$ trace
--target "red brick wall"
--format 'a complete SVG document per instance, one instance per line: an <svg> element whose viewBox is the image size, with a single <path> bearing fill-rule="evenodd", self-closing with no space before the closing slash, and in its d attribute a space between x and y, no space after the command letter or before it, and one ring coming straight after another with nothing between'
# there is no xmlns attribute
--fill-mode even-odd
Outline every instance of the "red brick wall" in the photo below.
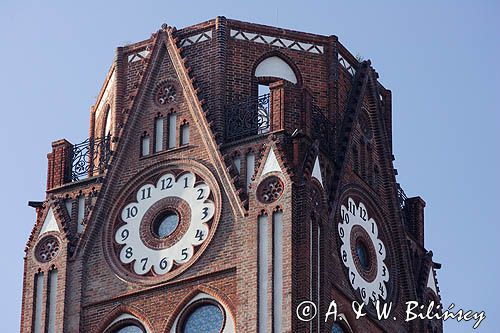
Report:
<svg viewBox="0 0 500 333"><path fill-rule="evenodd" d="M65 221L66 242L63 253L53 263L59 270L61 296L58 302L58 327L67 331L95 332L104 328L122 311L129 311L142 320L156 333L168 329L188 297L199 289L225 302L234 313L238 332L253 332L257 331L258 253L257 217L266 212L270 222L274 210L283 210L283 328L285 332L308 332L310 326L296 319L295 308L300 302L309 298L310 269L315 266L310 260L309 225L313 215L321 224L321 297L320 312L324 314L331 299L335 299L356 332L408 331L413 328L401 320L380 323L368 317L356 321L350 314L350 301L360 298L348 282L339 254L339 239L337 232L339 201L354 190L376 205L380 219L379 228L388 253L387 264L391 271L390 298L396 303L396 313L402 318L402 302L417 296L417 285L411 277L416 264L409 258L404 227L400 221L393 169L390 124L390 94L377 84L375 72L368 66L369 79L362 97L352 90L353 83L362 81L361 75L352 76L336 61L338 52L352 64L359 64L333 36L320 36L219 18L173 32L179 43L184 38L211 30L212 39L179 49L197 91L196 99L205 100L204 112L219 145L220 152L207 151L207 139L199 128L204 125L191 108L189 90L184 90L165 46L164 30L145 41L118 49L115 64L117 79L111 104L114 114L114 153L106 175L73 184L60 175L62 165L67 162L62 154L49 156L48 200L61 201L69 197L74 198L82 191L87 197L86 228L82 236L76 234L76 216L57 215ZM153 284L136 283L124 276L112 251L113 222L124 203L124 191L132 191L151 176L163 172L168 165L175 162L198 168L206 178L215 178L221 193L221 211L217 230L203 254L187 270L167 281L160 278ZM283 82L274 84L273 107L279 117L273 118L272 133L232 142L224 142L226 112L235 100L256 95L257 81L253 74L258 62L270 55L280 55L296 72L299 85ZM283 173L278 175L285 183L283 195L273 204L263 204L256 198L256 187L262 179L261 170L270 147L275 151ZM166 139L163 152L154 153L155 118L159 115L164 117L164 136L168 137L167 115L172 112L177 113L177 137L183 122L190 123L190 145L167 150ZM32 259L39 222L27 247L23 302L22 332L30 331L32 314L34 273L48 268ZM323 46L323 55L234 39L230 34L231 29L294 40ZM322 109L338 139L344 132L348 142L338 141L331 151L313 139L318 132L311 124L311 102ZM153 102L155 87L166 79L173 83L177 91L176 101L167 106L159 106ZM323 171L322 209L313 208L315 180L311 180L312 165L318 153ZM221 153L232 178L241 199L230 204L232 190L218 175L222 173L214 166ZM256 171L249 193L244 188L245 156L249 150L256 154ZM372 136L368 143L357 120L361 112L366 112ZM150 135L150 156L141 157L140 149L143 133ZM128 56L146 49L151 51L147 59L128 64ZM238 175L232 163L232 156L240 154L242 175ZM366 145L371 148L355 160L352 151ZM91 119L91 133L103 126L102 121ZM383 90L384 105L379 105L377 89ZM320 327L320 331L330 331L331 320ZM354 119L352 127L344 120L349 117ZM241 207L244 216L231 207ZM272 239L271 221L268 236ZM292 139L294 129L300 129Z"/></svg>

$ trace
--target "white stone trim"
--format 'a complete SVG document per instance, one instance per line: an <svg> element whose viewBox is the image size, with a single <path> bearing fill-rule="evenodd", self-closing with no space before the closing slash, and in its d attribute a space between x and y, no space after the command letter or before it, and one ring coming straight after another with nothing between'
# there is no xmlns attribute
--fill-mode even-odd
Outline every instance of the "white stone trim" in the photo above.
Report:
<svg viewBox="0 0 500 333"><path fill-rule="evenodd" d="M180 43L180 47L184 47L189 46L206 41L210 40L212 37L212 30L208 30L192 36L191 36L183 38Z"/></svg>
<svg viewBox="0 0 500 333"><path fill-rule="evenodd" d="M437 288L437 286L434 275L434 272L432 268L430 268L428 275L427 283L427 287L431 289L436 295L438 295Z"/></svg>
<svg viewBox="0 0 500 333"><path fill-rule="evenodd" d="M324 54L324 46L318 44L301 42L296 40L292 40L283 38L270 36L256 33L247 32L240 30L231 29L230 34L231 38L258 43L285 48L298 51L303 51L318 54Z"/></svg>
<svg viewBox="0 0 500 333"><path fill-rule="evenodd" d="M321 185L322 186L324 186L322 178L321 167L319 161L319 156L317 156L315 161L312 173L312 178L316 178Z"/></svg>
<svg viewBox="0 0 500 333"><path fill-rule="evenodd" d="M271 148L266 159L262 172L262 176L263 176L268 173L276 171L278 172L282 172L281 168L280 167L273 148Z"/></svg>
<svg viewBox="0 0 500 333"><path fill-rule="evenodd" d="M150 52L149 50L142 50L142 51L128 55L128 63L131 63L145 59L149 56Z"/></svg>
<svg viewBox="0 0 500 333"><path fill-rule="evenodd" d="M60 230L57 224L57 222L53 213L52 207L50 207L48 211L44 221L40 232L40 236L47 232L54 231L59 232Z"/></svg>
<svg viewBox="0 0 500 333"><path fill-rule="evenodd" d="M338 54L338 60L341 65L353 76L355 75L356 71L354 67L339 53Z"/></svg>

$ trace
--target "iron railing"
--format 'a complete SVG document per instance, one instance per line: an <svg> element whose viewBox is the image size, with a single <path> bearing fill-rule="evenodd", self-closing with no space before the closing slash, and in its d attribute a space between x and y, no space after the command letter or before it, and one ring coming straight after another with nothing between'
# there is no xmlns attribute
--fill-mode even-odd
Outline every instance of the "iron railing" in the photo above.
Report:
<svg viewBox="0 0 500 333"><path fill-rule="evenodd" d="M73 145L71 160L72 171L71 173L72 181L77 181L92 176L100 175L106 170L111 154L111 149L110 145L111 141L111 136L109 135L102 138L88 139L78 144Z"/></svg>
<svg viewBox="0 0 500 333"><path fill-rule="evenodd" d="M313 138L318 140L322 149L332 157L334 152L335 146L335 134L336 132L334 124L326 117L324 113L320 108L313 104L311 105L312 115L312 134Z"/></svg>
<svg viewBox="0 0 500 333"><path fill-rule="evenodd" d="M397 189L398 201L402 220L403 224L408 227L408 220L406 214L407 214L407 210L405 209L406 205L406 201L408 198L404 191L399 183L396 183Z"/></svg>
<svg viewBox="0 0 500 333"><path fill-rule="evenodd" d="M249 136L261 134L269 132L270 126L270 94L265 94L257 98L251 97L237 102L230 107L226 120L226 124L225 128L226 132L226 140L231 141L238 140Z"/></svg>
<svg viewBox="0 0 500 333"><path fill-rule="evenodd" d="M408 198L404 191L399 183L396 183L397 189L398 198L400 209L403 211L405 207L406 203L406 201Z"/></svg>

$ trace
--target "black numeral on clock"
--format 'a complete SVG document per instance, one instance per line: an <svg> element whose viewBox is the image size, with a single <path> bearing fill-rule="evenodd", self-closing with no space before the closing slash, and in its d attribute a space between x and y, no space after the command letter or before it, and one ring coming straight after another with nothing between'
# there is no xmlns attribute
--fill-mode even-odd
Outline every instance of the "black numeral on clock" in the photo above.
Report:
<svg viewBox="0 0 500 333"><path fill-rule="evenodd" d="M348 210L354 215L356 215L356 207L353 201L348 201Z"/></svg>
<svg viewBox="0 0 500 333"><path fill-rule="evenodd" d="M129 230L127 229L123 229L120 235L121 235L122 241L125 241L129 236Z"/></svg>
<svg viewBox="0 0 500 333"><path fill-rule="evenodd" d="M147 187L149 188L143 188L141 191L141 200L143 200L147 199L151 197L151 187Z"/></svg>
<svg viewBox="0 0 500 333"><path fill-rule="evenodd" d="M188 177L185 177L184 180L184 188L187 188L188 186Z"/></svg>
<svg viewBox="0 0 500 333"><path fill-rule="evenodd" d="M360 218L365 221L367 221L367 211L360 206L359 210L360 214Z"/></svg>
<svg viewBox="0 0 500 333"><path fill-rule="evenodd" d="M128 247L125 251L125 258L130 259L133 255L133 251L132 247Z"/></svg>
<svg viewBox="0 0 500 333"><path fill-rule="evenodd" d="M146 266L148 261L148 258L146 257L144 258L142 258L140 262L144 265L142 265L142 270L144 271L146 270Z"/></svg>
<svg viewBox="0 0 500 333"><path fill-rule="evenodd" d="M383 297L384 297L384 287L381 281L379 284L380 295Z"/></svg>
<svg viewBox="0 0 500 333"><path fill-rule="evenodd" d="M344 250L342 254L342 258L344 262L347 262L347 252Z"/></svg>
<svg viewBox="0 0 500 333"><path fill-rule="evenodd" d="M381 255L383 255L383 251L382 253L383 248L382 243L377 244L379 245L379 248L378 253Z"/></svg>
<svg viewBox="0 0 500 333"><path fill-rule="evenodd" d="M202 210L202 211L203 217L202 215L202 220L206 218L208 215L208 207L204 207Z"/></svg>
<svg viewBox="0 0 500 333"><path fill-rule="evenodd" d="M339 229L339 234L341 238L344 238L345 234L344 230L341 226Z"/></svg>
<svg viewBox="0 0 500 333"><path fill-rule="evenodd" d="M202 190L201 188L197 190L198 194L197 200L202 200L204 198L203 195L204 192L203 189Z"/></svg>
<svg viewBox="0 0 500 333"><path fill-rule="evenodd" d="M163 179L161 180L162 186L162 188L160 189L164 190L172 188L173 184L172 186L173 179L171 178L165 178L167 179Z"/></svg>
<svg viewBox="0 0 500 333"><path fill-rule="evenodd" d="M135 206L131 206L133 207L127 207L126 210L126 218L132 218L136 216L138 212L138 208Z"/></svg>
<svg viewBox="0 0 500 333"><path fill-rule="evenodd" d="M195 238L196 238L200 241L202 241L203 240L205 235L204 235L203 231L198 229L196 233Z"/></svg>
<svg viewBox="0 0 500 333"><path fill-rule="evenodd" d="M182 257L182 260L186 260L188 257L187 248L183 248L181 253Z"/></svg>
<svg viewBox="0 0 500 333"><path fill-rule="evenodd" d="M349 222L349 216L347 212L348 211L342 210L341 211L341 218L344 223L348 224Z"/></svg>
<svg viewBox="0 0 500 333"><path fill-rule="evenodd" d="M356 274L353 272L351 272L352 280L351 278L351 282L353 285L355 280Z"/></svg>
<svg viewBox="0 0 500 333"><path fill-rule="evenodd" d="M164 270L165 269L166 269L168 265L168 261L167 257L165 257L160 261L159 265L160 269Z"/></svg>

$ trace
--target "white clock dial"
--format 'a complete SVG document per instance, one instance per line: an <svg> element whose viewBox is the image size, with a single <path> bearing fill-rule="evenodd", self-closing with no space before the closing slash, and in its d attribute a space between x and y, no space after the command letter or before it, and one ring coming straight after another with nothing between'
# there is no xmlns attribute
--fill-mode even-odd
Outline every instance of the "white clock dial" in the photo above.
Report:
<svg viewBox="0 0 500 333"><path fill-rule="evenodd" d="M366 206L361 202L357 206L352 198L348 197L347 206L342 205L340 211L341 217L341 221L338 226L339 236L342 244L340 248L340 253L342 261L348 269L348 277L351 284L354 289L359 291L364 303L374 302L379 299L385 300L387 296L387 288L386 284L389 280L389 272L387 267L384 262L386 258L386 252L384 244L379 238L377 222L373 218L369 216Z"/></svg>
<svg viewBox="0 0 500 333"><path fill-rule="evenodd" d="M126 205L121 211L121 221L125 223L118 227L114 234L115 241L122 246L118 257L123 264L132 264L134 272L139 275L143 275L153 270L155 274L162 275L170 272L175 265L179 266L188 262L195 253L195 248L205 242L208 237L210 230L209 223L213 218L215 210L215 204L209 198L211 190L205 182L197 182L194 173L186 172L176 176L171 173L164 174L155 184L146 183L139 188L136 193L136 200Z"/></svg>

